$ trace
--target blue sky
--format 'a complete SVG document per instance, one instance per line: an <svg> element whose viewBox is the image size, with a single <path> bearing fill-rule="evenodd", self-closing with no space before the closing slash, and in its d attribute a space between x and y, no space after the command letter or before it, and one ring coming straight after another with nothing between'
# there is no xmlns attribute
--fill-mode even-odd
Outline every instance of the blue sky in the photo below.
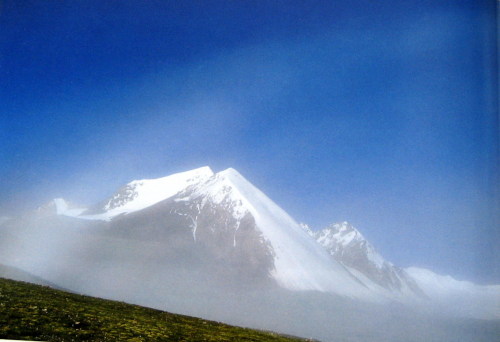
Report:
<svg viewBox="0 0 500 342"><path fill-rule="evenodd" d="M117 187L133 179L157 177L209 164L216 172L233 166L293 216L317 229L342 219L354 223L387 259L402 266L421 266L462 279L500 283L498 211L498 125L496 101L495 1L451 1L292 1L146 1L4 1L0 9L0 179L0 213L31 209L57 196L88 205L110 195Z"/></svg>

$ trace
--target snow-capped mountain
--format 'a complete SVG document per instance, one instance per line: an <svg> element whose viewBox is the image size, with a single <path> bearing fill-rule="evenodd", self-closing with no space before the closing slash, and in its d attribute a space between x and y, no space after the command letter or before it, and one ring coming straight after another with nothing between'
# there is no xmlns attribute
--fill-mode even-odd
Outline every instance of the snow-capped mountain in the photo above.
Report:
<svg viewBox="0 0 500 342"><path fill-rule="evenodd" d="M205 258L231 259L230 264L238 266L238 273L241 277L241 269L251 270L251 274L264 278L269 277L285 288L295 290L314 290L361 298L380 298L385 297L400 298L405 295L425 297L430 290L426 283L384 259L356 228L346 222L333 224L315 233L305 224L300 224L234 169L228 169L215 174L208 166L160 178L137 180L128 183L107 199L89 209L72 206L62 199L57 199L45 206L43 210L55 211L58 215L98 222L108 222L109 230L123 235L140 236L167 236L165 244L174 237L185 239L189 238L210 253ZM194 248L182 243L183 248ZM169 247L178 250L178 245Z"/></svg>
<svg viewBox="0 0 500 342"><path fill-rule="evenodd" d="M345 222L314 232L305 224L299 224L287 213L235 170L229 169L216 173L206 167L159 178L131 181L105 200L89 208L79 207L59 198L22 217L12 217L0 225L0 262L21 269L66 289L85 294L126 301L176 312L243 325L329 340L364 341L422 341L456 341L464 336L463 321L435 324L436 318L458 314L464 317L499 319L499 286L483 287L441 276L422 269L402 269L383 259L359 231ZM495 334L494 327L474 323L464 332L475 337L479 328L487 332L484 341ZM407 330L415 331L416 338L408 339Z"/></svg>
<svg viewBox="0 0 500 342"><path fill-rule="evenodd" d="M313 232L309 229L309 234L315 238L319 244L323 246L333 258L348 268L354 274L368 285L372 282L383 288L392 292L401 293L411 293L422 296L424 294L415 281L402 269L385 260L365 238L357 229L347 222L343 222L331 225L319 231ZM365 280L369 279L369 283Z"/></svg>
<svg viewBox="0 0 500 342"><path fill-rule="evenodd" d="M496 287L485 289L472 285L473 291L454 291L457 287L461 289L466 285L442 280L447 279L436 275L430 277L428 271L400 268L385 260L355 227L346 222L331 225L323 230L314 232L305 224L299 224L281 208L235 170L228 169L215 174L208 166L160 178L138 180L128 183L107 199L90 208L80 208L60 198L54 200L38 209L35 225L54 227L80 227L84 238L78 236L78 240L89 241L79 258L89 261L89 272L100 266L103 259L118 264L124 259L134 263L131 267L154 260L154 264L173 279L179 279L172 286L185 286L185 282L202 284L209 279L239 286L274 286L293 291L315 291L365 300L371 302L395 300L406 303L444 297L445 293L485 294L482 298L492 298L500 291ZM73 284L77 284L74 290L85 291L84 271L71 282L60 284L71 289ZM68 265L78 254L62 244ZM49 238L41 231L37 231L39 240L50 244ZM35 264L50 265L50 259L44 260L37 256ZM21 250L13 244L5 244L6 249ZM22 258L7 261L14 266ZM105 272L103 277L111 277L113 273ZM121 257L121 250L131 252ZM54 283L60 279L46 277ZM107 256L93 260L98 254ZM62 221L52 219L58 216ZM40 219L48 222L40 224ZM23 227L31 224L23 222ZM124 242L126 247L119 248ZM54 269L64 268L60 265Z"/></svg>
<svg viewBox="0 0 500 342"><path fill-rule="evenodd" d="M156 179L133 180L121 188L110 198L90 209L75 209L69 210L66 202L62 199L58 199L54 200L56 205L58 214L92 220L104 220L108 221L119 215L139 211L171 197L183 189L202 182L213 176L212 170L208 167L203 167L189 171L180 173Z"/></svg>
<svg viewBox="0 0 500 342"><path fill-rule="evenodd" d="M357 229L347 222L343 222L331 225L319 231L314 232L306 225L302 225L303 229L328 251L331 256L345 267L369 287L375 284L392 294L393 298L415 305L426 305L430 303L439 310L448 311L456 315L481 318L500 318L500 285L482 286L465 281L460 281L448 276L440 275L426 269L412 267L404 269L393 264L382 257Z"/></svg>
<svg viewBox="0 0 500 342"><path fill-rule="evenodd" d="M189 187L177 195L174 201L179 202L196 203L197 211L201 213L204 206L221 206L227 211L231 213L234 220L234 234L233 247L238 245L238 230L244 218L250 218L254 223L254 229L260 233L264 242L268 244L274 259L274 268L271 273L280 285L286 288L296 290L314 290L330 292L351 296L365 296L369 294L351 273L339 264L329 258L328 254L315 243L288 214L242 176L235 170L230 168L214 175L205 182L197 186ZM193 225L197 225L198 218L197 213L193 219Z"/></svg>
<svg viewBox="0 0 500 342"><path fill-rule="evenodd" d="M81 219L92 220L109 221L111 226L120 229L127 217L132 220L143 215L148 208L147 215L162 215L162 227L156 227L155 230L173 231L183 226L184 232L191 235L194 243L198 243L211 250L225 250L229 248L236 250L244 248L246 257L261 261L261 267L283 288L295 290L314 290L334 293L346 296L364 298L373 297L364 284L342 265L330 257L326 251L305 233L297 222L263 193L249 182L235 170L231 168L214 174L209 166L157 179L133 181L121 188L110 198L93 209L68 209L63 199L56 199L57 214ZM151 223L144 221L141 226L151 227ZM237 262L244 265L243 259Z"/></svg>

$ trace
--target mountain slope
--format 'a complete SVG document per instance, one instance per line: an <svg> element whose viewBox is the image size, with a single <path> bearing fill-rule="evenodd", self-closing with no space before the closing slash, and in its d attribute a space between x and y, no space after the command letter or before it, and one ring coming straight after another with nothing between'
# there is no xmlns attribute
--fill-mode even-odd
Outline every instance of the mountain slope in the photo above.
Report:
<svg viewBox="0 0 500 342"><path fill-rule="evenodd" d="M209 167L202 167L200 168L156 179L149 179L137 180L130 182L121 188L112 196L108 199L90 209L75 209L69 210L65 201L61 199L57 199L54 201L56 205L58 214L92 220L104 220L108 221L119 215L126 214L142 210L175 195L178 192L188 187L201 182L214 175L212 171Z"/></svg>
<svg viewBox="0 0 500 342"><path fill-rule="evenodd" d="M237 244L236 234L242 218L249 214L254 219L256 228L271 248L274 259L274 268L272 275L280 285L286 288L296 290L308 290L329 291L348 296L360 296L367 295L367 292L348 271L337 262L333 262L328 256L301 228L288 214L242 176L235 169L227 169L215 175L200 187L193 190L188 190L179 196L188 195L176 200L181 201L195 201L201 199L201 207L208 202L223 204L233 215L236 221L234 246Z"/></svg>
<svg viewBox="0 0 500 342"><path fill-rule="evenodd" d="M274 279L282 287L295 290L314 290L332 292L347 296L367 298L371 296L370 292L344 267L334 260L303 231L300 227L288 214L242 176L235 169L227 169L214 175L208 166L162 178L130 182L109 199L95 209L85 211L76 216L62 209L63 205L59 204L58 214L77 218L107 221L118 230L125 226L130 227L130 234L137 234L140 225L142 236L149 229L156 230L149 235L177 234L187 248L198 248L189 245L185 238L185 233L190 232L194 242L213 253L205 258L217 257L227 260L233 257L232 263L240 266L245 264L243 257L255 261L253 265L247 265L254 275L259 270ZM162 217L153 229L145 216ZM126 221L136 221L132 225ZM171 246L177 250L179 246Z"/></svg>
<svg viewBox="0 0 500 342"><path fill-rule="evenodd" d="M396 266L382 258L359 231L347 222L330 225L321 231L313 232L304 224L303 229L316 239L329 253L336 260L345 266L362 281L366 279L377 285L394 298L404 302L408 305L423 307L430 307L437 312L441 312L457 316L487 319L500 319L500 286L481 286L465 281L458 281L449 276L439 275L429 270L412 267L404 269Z"/></svg>
<svg viewBox="0 0 500 342"><path fill-rule="evenodd" d="M0 326L0 338L10 339L64 341L127 341L131 342L148 341L252 341L304 341L304 339L283 336L275 333L252 330L186 316L178 315L129 304L73 294L40 286L0 278L0 316L0 322L9 322Z"/></svg>
<svg viewBox="0 0 500 342"><path fill-rule="evenodd" d="M402 269L385 260L365 238L357 229L347 222L343 222L330 225L322 230L315 232L309 231L319 244L323 246L333 258L350 269L361 278L366 278L381 287L393 293L403 294L405 293L423 296L424 294L415 281Z"/></svg>

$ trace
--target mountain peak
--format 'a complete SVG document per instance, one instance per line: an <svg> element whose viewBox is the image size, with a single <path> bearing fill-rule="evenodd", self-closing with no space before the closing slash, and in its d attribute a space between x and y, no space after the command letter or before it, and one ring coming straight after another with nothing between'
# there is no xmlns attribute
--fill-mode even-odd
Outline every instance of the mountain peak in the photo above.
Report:
<svg viewBox="0 0 500 342"><path fill-rule="evenodd" d="M313 233L313 237L327 250L332 257L341 263L354 273L361 279L366 278L385 289L391 291L396 290L400 293L408 292L413 293L418 295L422 295L422 291L411 277L402 269L385 260L354 226L346 221L342 221L344 222L332 224L320 231Z"/></svg>
<svg viewBox="0 0 500 342"><path fill-rule="evenodd" d="M169 175L162 177L149 179L135 180L127 184L144 182L157 183L170 182L175 179L179 180L184 179L188 180L194 178L205 177L209 177L215 174L209 166L204 166L198 168Z"/></svg>
<svg viewBox="0 0 500 342"><path fill-rule="evenodd" d="M322 230L315 233L316 240L333 256L342 260L346 263L345 259L351 254L353 254L357 260L361 254L373 265L378 268L382 268L387 262L377 253L375 249L356 228L346 221L342 221L344 222L332 224ZM347 264L350 266L352 260L348 260Z"/></svg>
<svg viewBox="0 0 500 342"><path fill-rule="evenodd" d="M244 184L242 183L250 184L250 182L244 177L235 169L231 167L217 173L216 175L222 178L224 178L228 180L236 186L239 184Z"/></svg>
<svg viewBox="0 0 500 342"><path fill-rule="evenodd" d="M219 172L218 174L224 175L227 176L238 176L242 177L240 173L235 169L231 167L228 168Z"/></svg>
<svg viewBox="0 0 500 342"><path fill-rule="evenodd" d="M325 248L330 249L334 248L336 250L331 252L336 253L339 248L345 247L351 245L355 243L362 243L369 244L364 237L356 228L346 221L342 221L344 222L332 224L320 231L315 234L316 239L322 244Z"/></svg>
<svg viewBox="0 0 500 342"><path fill-rule="evenodd" d="M327 252L313 240L293 218L233 168L229 168L218 173L200 185L186 190L175 198L175 202L191 203L196 208L195 212L201 212L206 205L221 208L226 212L231 214L237 229L245 217L251 217L255 224L254 228L269 247L273 256L274 266L271 274L280 286L293 290L315 290L325 292L333 292L347 296L360 297L370 296L366 289L360 284L354 276L341 265L330 257ZM234 246L237 245L235 234ZM195 213L194 220L198 217ZM193 226L198 227L197 223Z"/></svg>
<svg viewBox="0 0 500 342"><path fill-rule="evenodd" d="M182 172L159 178L135 180L128 183L117 190L114 195L92 209L82 212L77 213L65 210L67 207L64 200L60 199L56 199L56 207L58 215L74 216L82 219L99 220L103 220L108 221L119 215L126 214L144 209L173 196L184 189L188 187L205 181L214 175L210 167L205 166L188 171Z"/></svg>
<svg viewBox="0 0 500 342"><path fill-rule="evenodd" d="M168 198L189 186L205 181L214 175L213 171L207 165L193 170L182 172L159 178L151 179L136 180L129 183L117 191L106 203L103 207L103 211L107 213L110 218L122 214L140 210L155 204Z"/></svg>

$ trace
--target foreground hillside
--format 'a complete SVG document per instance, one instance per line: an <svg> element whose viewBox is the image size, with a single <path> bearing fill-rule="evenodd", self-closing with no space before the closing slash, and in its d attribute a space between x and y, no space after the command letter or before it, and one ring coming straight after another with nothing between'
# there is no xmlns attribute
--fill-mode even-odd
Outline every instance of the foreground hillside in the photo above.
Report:
<svg viewBox="0 0 500 342"><path fill-rule="evenodd" d="M282 336L277 334L236 327L214 322L123 303L69 293L37 285L0 278L0 338L11 339L25 339L55 341L207 341L300 341L300 339Z"/></svg>

